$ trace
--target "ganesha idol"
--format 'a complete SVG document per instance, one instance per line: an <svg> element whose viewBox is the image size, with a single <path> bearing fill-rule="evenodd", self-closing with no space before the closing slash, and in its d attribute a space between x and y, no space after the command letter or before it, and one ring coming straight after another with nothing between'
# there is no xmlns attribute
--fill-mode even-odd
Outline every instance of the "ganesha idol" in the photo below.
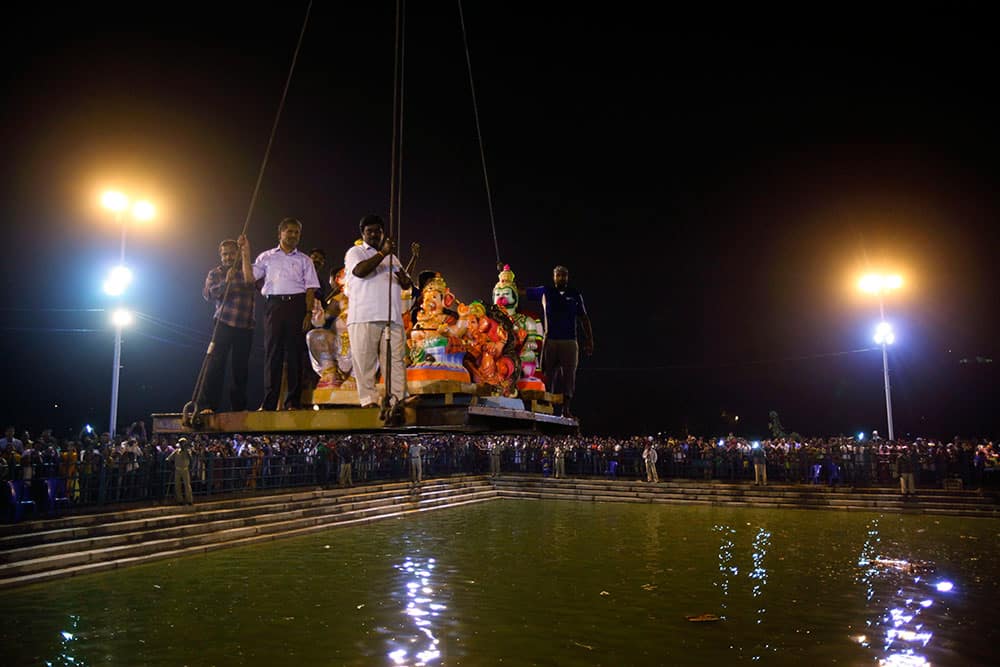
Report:
<svg viewBox="0 0 1000 667"><path fill-rule="evenodd" d="M348 298L344 291L344 271L342 268L331 281L332 292L324 305L319 298L315 300L311 323L316 327L308 332L306 338L312 367L319 377L311 402L319 403L327 401L333 391L356 390L356 382L352 375L353 368L347 324Z"/></svg>
<svg viewBox="0 0 1000 667"><path fill-rule="evenodd" d="M545 385L535 374L538 368L540 350L544 336L543 326L539 321L526 314L516 312L519 300L515 276L509 265L505 265L493 290L493 302L505 312L513 324L517 340L517 347L521 368L520 378L517 382L517 389L522 390L532 390L545 391Z"/></svg>
<svg viewBox="0 0 1000 667"><path fill-rule="evenodd" d="M477 300L468 305L460 305L458 311L466 333L466 351L465 363L475 383L492 387L495 394L511 397L517 396L517 384L520 374L517 346L518 340L513 323L504 311L494 303L487 307Z"/></svg>
<svg viewBox="0 0 1000 667"><path fill-rule="evenodd" d="M468 383L471 378L463 363L466 351L466 333L467 321L457 317L454 308L459 305L454 295L450 292L444 279L439 273L435 273L423 286L420 293L420 304L410 328L407 343L410 363L406 372L407 382L446 380Z"/></svg>

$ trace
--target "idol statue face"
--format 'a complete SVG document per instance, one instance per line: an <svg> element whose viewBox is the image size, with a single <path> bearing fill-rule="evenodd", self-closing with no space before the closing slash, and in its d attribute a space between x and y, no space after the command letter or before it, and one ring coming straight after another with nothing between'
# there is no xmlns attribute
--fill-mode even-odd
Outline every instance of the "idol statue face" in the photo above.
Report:
<svg viewBox="0 0 1000 667"><path fill-rule="evenodd" d="M444 300L443 294L437 290L427 290L422 297L422 310L427 317L436 316L442 313Z"/></svg>
<svg viewBox="0 0 1000 667"><path fill-rule="evenodd" d="M493 288L493 299L494 303L510 313L516 310L518 299L516 291L512 287L506 286Z"/></svg>

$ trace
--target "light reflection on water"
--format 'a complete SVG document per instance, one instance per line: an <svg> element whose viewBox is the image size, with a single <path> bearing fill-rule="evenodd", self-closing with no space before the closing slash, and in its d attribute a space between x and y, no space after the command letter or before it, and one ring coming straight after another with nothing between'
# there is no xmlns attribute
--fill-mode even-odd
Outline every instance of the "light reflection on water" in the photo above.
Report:
<svg viewBox="0 0 1000 667"><path fill-rule="evenodd" d="M389 650L387 654L393 665L421 667L437 662L442 655L440 638L435 635L435 620L448 608L437 595L437 585L434 580L434 571L437 564L434 558L411 556L395 566L398 586L394 587L393 597L399 599L408 627L404 627L387 640Z"/></svg>
<svg viewBox="0 0 1000 667"><path fill-rule="evenodd" d="M84 667L87 663L74 654L75 643L78 638L79 619L79 615L69 615L69 629L60 631L60 651L55 661L46 661L45 663L48 667L52 667L56 665L65 666Z"/></svg>
<svg viewBox="0 0 1000 667"><path fill-rule="evenodd" d="M761 526L755 528L749 523L753 536L749 552L750 567L747 572L747 578L750 583L750 595L753 606L753 625L763 625L766 612L764 596L768 581L768 571L765 562L771 542L772 532ZM722 612L719 617L721 621L725 621L731 593L735 578L739 576L738 560L740 552L736 544L739 534L736 528L726 525L713 525L713 529L719 536L718 561L718 576L713 585L719 589L721 595L720 608ZM773 651L770 643L757 642L747 643L753 661L759 661L766 651Z"/></svg>
<svg viewBox="0 0 1000 667"><path fill-rule="evenodd" d="M734 544L733 540L736 533L736 530L727 525L716 525L712 527L720 536L720 543L718 551L718 566L719 576L714 585L720 590L721 596L720 607L721 611L720 618L725 620L731 581L730 577L738 575L738 567L734 563L734 556L733 552Z"/></svg>
<svg viewBox="0 0 1000 667"><path fill-rule="evenodd" d="M867 633L851 638L863 647L871 649L880 665L895 667L920 667L931 664L927 658L926 652L937 631L947 622L946 605L940 593L952 592L953 584L947 581L932 582L931 576L935 569L934 564L921 561L912 561L895 554L885 554L879 546L880 542L878 519L873 519L869 524L858 562L861 573L857 580L864 586L867 609L871 614L866 621ZM930 610L933 606L941 610L940 614Z"/></svg>
<svg viewBox="0 0 1000 667"><path fill-rule="evenodd" d="M791 664L986 665L1000 636L991 617L1000 582L992 546L1000 535L1000 521L892 515L504 501L263 544L6 592L8 621L0 626L3 664L255 665L260 664L372 665L539 664L574 666L641 664ZM936 572L922 569L920 558L935 562Z"/></svg>

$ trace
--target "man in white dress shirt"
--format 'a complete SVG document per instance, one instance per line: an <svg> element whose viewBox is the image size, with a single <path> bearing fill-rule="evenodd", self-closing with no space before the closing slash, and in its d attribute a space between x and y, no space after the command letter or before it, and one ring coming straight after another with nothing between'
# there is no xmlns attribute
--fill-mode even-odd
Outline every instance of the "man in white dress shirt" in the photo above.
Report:
<svg viewBox="0 0 1000 667"><path fill-rule="evenodd" d="M390 328L391 366L389 373L391 386L388 390L399 406L405 395L405 376L401 289L408 289L412 282L395 255L392 240L384 234L384 221L378 215L366 215L359 224L363 243L351 247L346 253L344 262L347 294L350 301L347 320L349 337L361 407L379 407L375 384L376 363L386 372L385 350L382 341L387 322Z"/></svg>
<svg viewBox="0 0 1000 667"><path fill-rule="evenodd" d="M239 240L244 260L245 279L249 282L263 281L261 291L266 300L265 317L265 395L261 410L301 409L302 375L302 362L305 351L305 333L311 326L314 293L319 284L314 265L309 256L297 250L303 225L295 218L286 218L278 225L279 245L263 252L251 264L249 242L243 234ZM282 404L279 399L283 363L287 363L288 394Z"/></svg>

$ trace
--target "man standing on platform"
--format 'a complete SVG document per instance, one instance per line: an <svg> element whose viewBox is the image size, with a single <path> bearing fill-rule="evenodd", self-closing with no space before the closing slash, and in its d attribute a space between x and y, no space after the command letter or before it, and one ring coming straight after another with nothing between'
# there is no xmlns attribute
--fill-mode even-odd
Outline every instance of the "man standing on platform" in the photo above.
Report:
<svg viewBox="0 0 1000 667"><path fill-rule="evenodd" d="M562 416L572 418L571 403L575 390L575 377L581 345L577 341L577 322L579 321L583 333L582 348L585 355L590 356L593 352L593 334L590 320L585 308L583 297L578 290L568 286L569 272L565 266L556 266L553 271L553 285L528 288L523 292L528 299L542 302L545 324L545 337L542 356L542 369L551 392L563 395Z"/></svg>
<svg viewBox="0 0 1000 667"><path fill-rule="evenodd" d="M392 240L384 234L384 221L378 215L365 215L359 223L362 244L352 246L344 256L346 290L350 300L347 322L355 375L357 382L361 407L379 407L375 383L376 363L382 368L383 378L387 373L387 362L383 342L387 322L390 330L390 365L391 387L386 387L399 407L405 395L405 373L401 289L407 289L413 284L396 256L392 254L394 249Z"/></svg>
<svg viewBox="0 0 1000 667"><path fill-rule="evenodd" d="M213 350L206 373L202 394L199 401L205 412L219 411L227 357L231 355L232 381L230 392L230 402L232 411L245 411L247 406L248 364L255 322L254 317L254 304L255 290L253 282L245 279L240 248L236 240L226 239L219 246L221 264L208 273L203 290L204 300L216 303L214 318L217 322Z"/></svg>
<svg viewBox="0 0 1000 667"><path fill-rule="evenodd" d="M314 264L308 256L296 249L301 237L302 223L293 218L286 218L278 225L279 245L261 253L251 265L249 242L243 234L238 241L242 250L245 279L249 282L263 280L261 291L266 300L265 323L265 396L260 410L299 409L302 390L302 368L305 350L305 332L311 328L311 317L315 290L319 287ZM279 401L283 363L287 365L288 394L282 405Z"/></svg>

